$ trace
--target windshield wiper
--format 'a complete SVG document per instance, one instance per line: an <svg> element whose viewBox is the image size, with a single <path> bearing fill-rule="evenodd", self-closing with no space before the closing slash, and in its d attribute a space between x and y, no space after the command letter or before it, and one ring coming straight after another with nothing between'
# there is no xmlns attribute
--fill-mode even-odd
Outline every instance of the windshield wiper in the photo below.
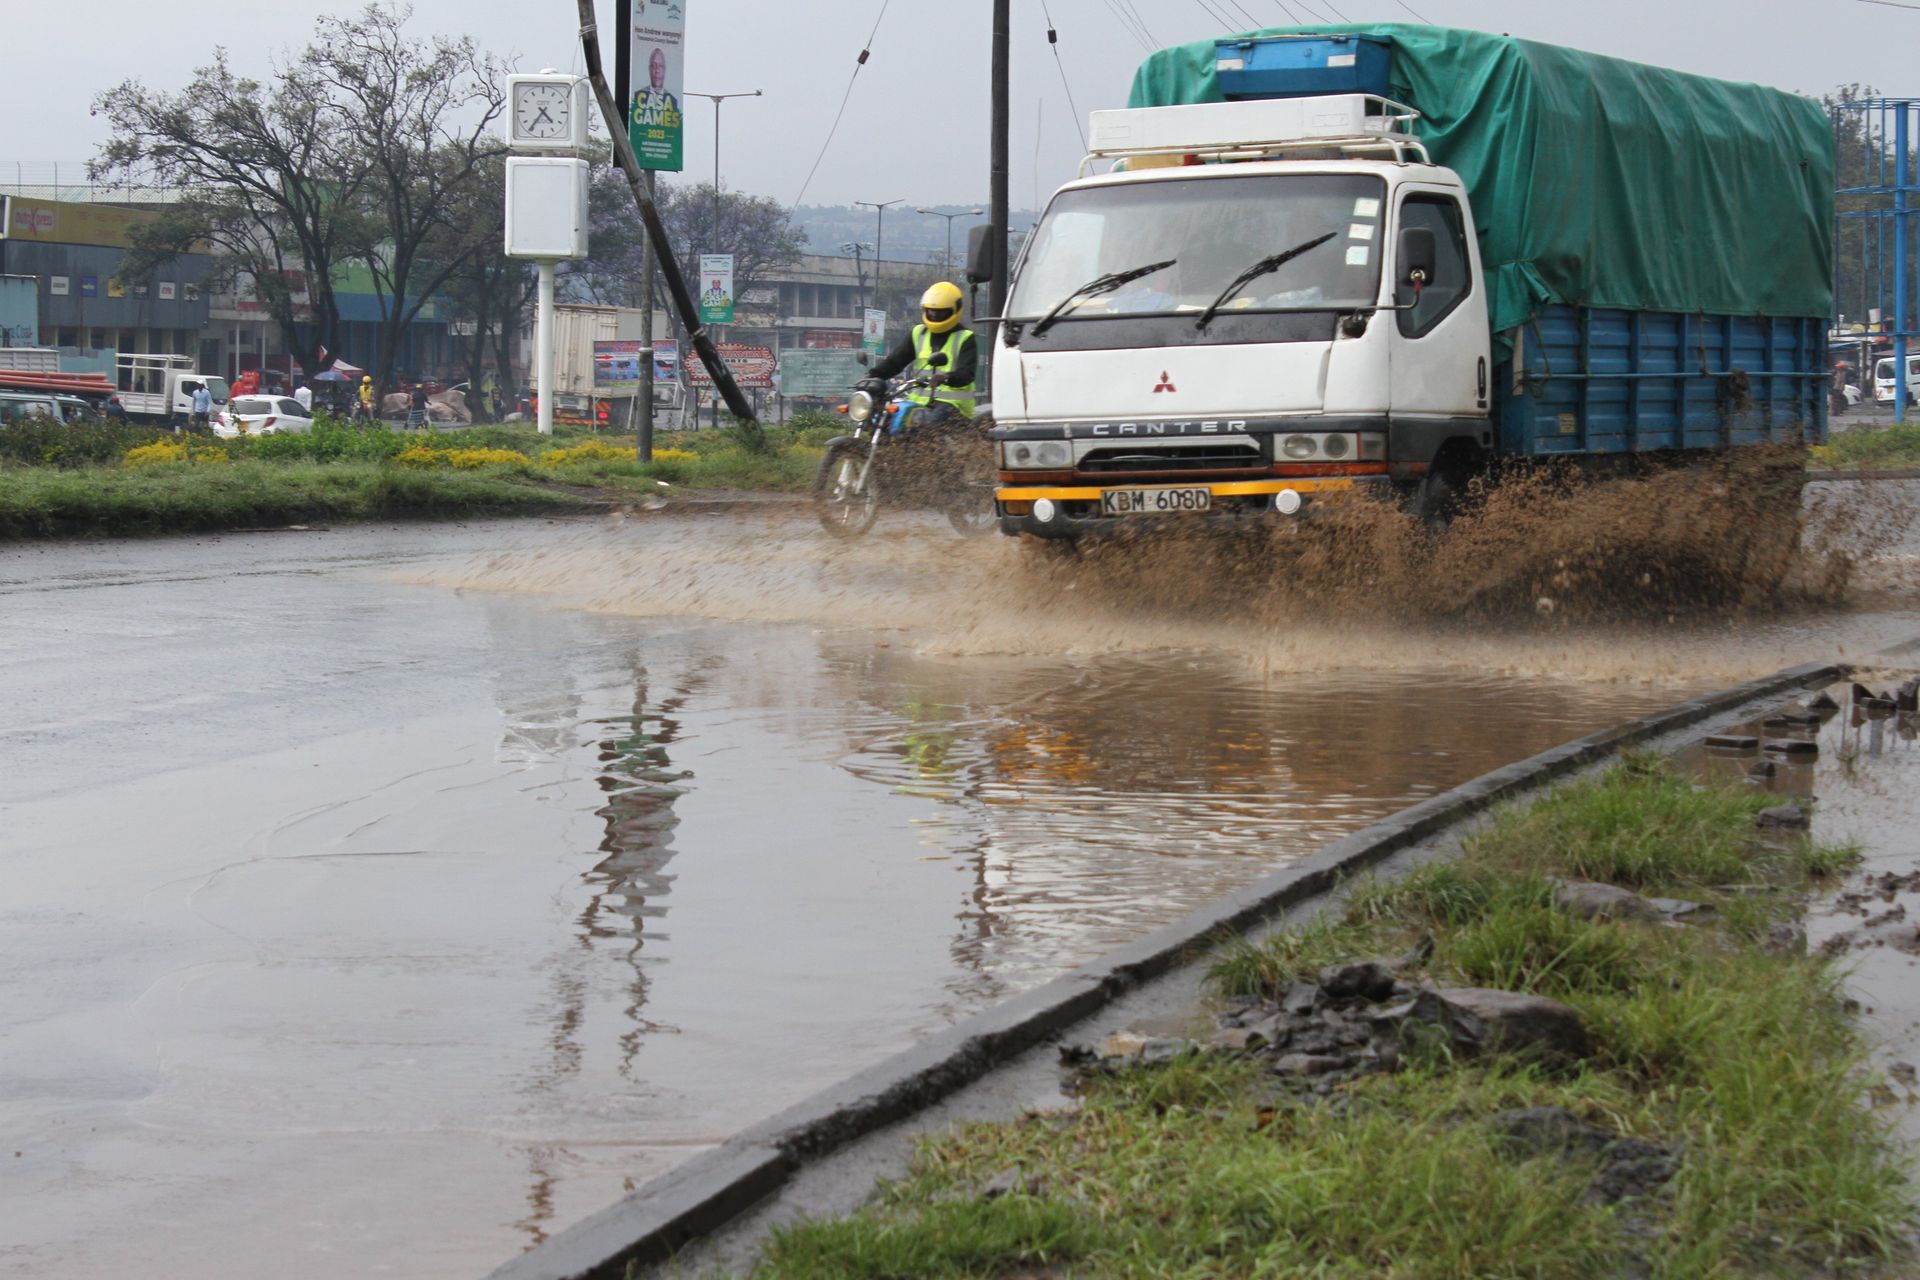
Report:
<svg viewBox="0 0 1920 1280"><path fill-rule="evenodd" d="M1249 283L1262 276L1274 272L1291 260L1335 238L1337 232L1330 232L1280 253L1260 259L1237 275L1197 318L1196 328L1203 330L1223 305Z"/></svg>
<svg viewBox="0 0 1920 1280"><path fill-rule="evenodd" d="M1086 283L1071 292L1034 325L1032 332L1036 337L1046 331L1072 303L1079 299L1099 296L1132 281L1174 265L1178 259L1171 259L1119 272L1108 273Z"/></svg>

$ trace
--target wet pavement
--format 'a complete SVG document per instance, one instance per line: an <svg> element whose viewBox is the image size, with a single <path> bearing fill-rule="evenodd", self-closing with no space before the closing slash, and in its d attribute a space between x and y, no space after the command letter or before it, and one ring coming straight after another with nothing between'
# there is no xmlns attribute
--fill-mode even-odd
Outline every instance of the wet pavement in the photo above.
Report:
<svg viewBox="0 0 1920 1280"><path fill-rule="evenodd" d="M23 1276L471 1276L729 1133L1005 995L1027 988L1345 832L1493 767L1642 711L1795 660L1920 635L1913 602L1750 625L1605 632L1404 631L1302 618L1278 630L1114 603L1069 571L1033 572L1012 547L895 521L857 548L832 547L802 519L772 511L755 517L484 524L21 548L0 552L0 1008L0 1269Z"/></svg>

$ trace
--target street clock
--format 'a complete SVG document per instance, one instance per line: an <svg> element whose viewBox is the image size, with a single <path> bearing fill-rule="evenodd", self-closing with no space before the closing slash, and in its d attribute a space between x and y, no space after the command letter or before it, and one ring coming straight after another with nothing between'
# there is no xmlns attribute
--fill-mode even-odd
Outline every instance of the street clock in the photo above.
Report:
<svg viewBox="0 0 1920 1280"><path fill-rule="evenodd" d="M575 154L585 150L588 140L588 81L567 74L545 71L537 74L518 74L508 77L507 141L512 152L523 154Z"/></svg>

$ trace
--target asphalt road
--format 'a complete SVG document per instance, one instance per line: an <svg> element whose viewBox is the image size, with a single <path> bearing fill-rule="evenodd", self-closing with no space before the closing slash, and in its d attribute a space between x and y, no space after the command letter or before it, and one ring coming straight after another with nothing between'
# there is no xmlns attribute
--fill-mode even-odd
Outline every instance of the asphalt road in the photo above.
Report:
<svg viewBox="0 0 1920 1280"><path fill-rule="evenodd" d="M0 1266L18 1276L471 1276L691 1153L982 1005L1035 984L1323 841L1491 767L1677 697L1838 647L1856 652L1920 633L1916 602L1888 588L1844 610L1614 631L1395 628L1320 618L1251 624L1104 594L1075 571L900 520L853 549L829 545L803 518L761 510L752 515L365 529L0 550L0 988Z"/></svg>

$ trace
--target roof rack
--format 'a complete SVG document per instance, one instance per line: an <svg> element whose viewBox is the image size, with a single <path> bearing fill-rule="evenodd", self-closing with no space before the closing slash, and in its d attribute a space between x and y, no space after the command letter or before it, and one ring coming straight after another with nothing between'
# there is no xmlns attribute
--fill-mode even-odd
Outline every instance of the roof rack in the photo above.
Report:
<svg viewBox="0 0 1920 1280"><path fill-rule="evenodd" d="M1092 146L1078 170L1083 178L1095 162L1158 155L1190 156L1197 160L1238 162L1272 158L1298 151L1331 151L1348 155L1389 154L1396 164L1431 163L1428 150L1411 132L1421 113L1409 106L1372 94L1325 96L1092 112Z"/></svg>

